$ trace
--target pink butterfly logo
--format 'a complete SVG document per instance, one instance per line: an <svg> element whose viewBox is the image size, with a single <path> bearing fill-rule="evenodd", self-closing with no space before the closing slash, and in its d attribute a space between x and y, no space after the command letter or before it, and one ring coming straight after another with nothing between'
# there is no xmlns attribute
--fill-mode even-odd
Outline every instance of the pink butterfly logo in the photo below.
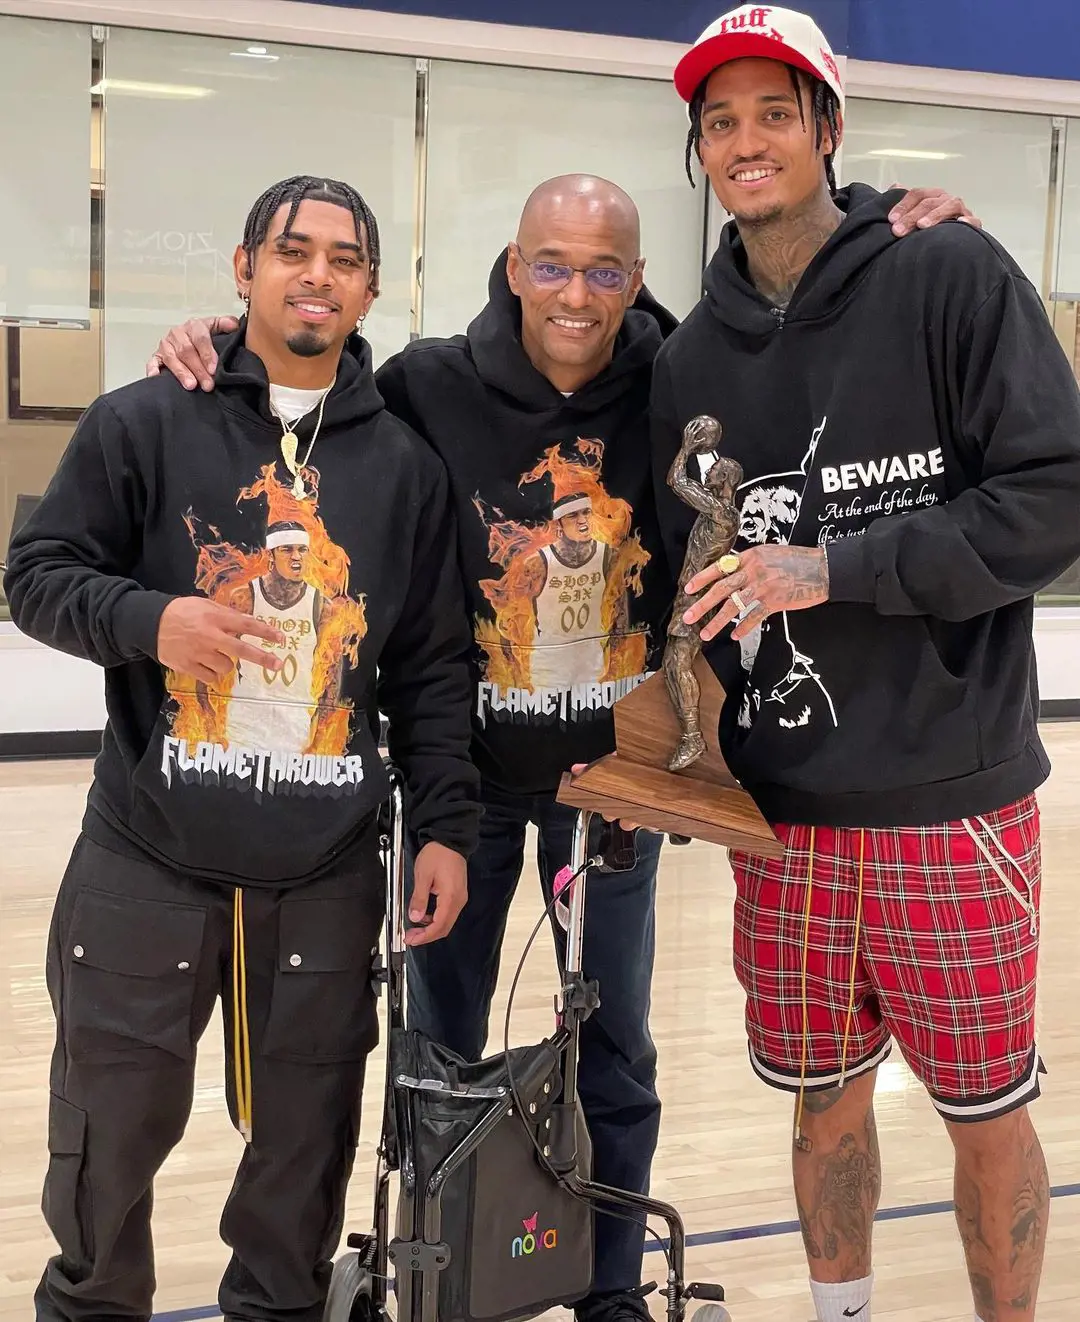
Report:
<svg viewBox="0 0 1080 1322"><path fill-rule="evenodd" d="M531 1218L523 1219L523 1224L524 1228L527 1233L534 1233L536 1230L538 1222L538 1211Z"/></svg>

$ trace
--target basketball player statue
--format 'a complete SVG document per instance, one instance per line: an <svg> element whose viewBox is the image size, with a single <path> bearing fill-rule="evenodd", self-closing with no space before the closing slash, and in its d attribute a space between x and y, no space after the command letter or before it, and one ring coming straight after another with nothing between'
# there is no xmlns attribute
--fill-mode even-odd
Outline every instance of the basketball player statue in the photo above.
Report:
<svg viewBox="0 0 1080 1322"><path fill-rule="evenodd" d="M689 539L670 621L663 662L667 690L679 721L682 736L668 765L671 772L685 770L707 751L700 725L700 688L693 667L701 647L700 624L688 625L682 617L695 600L685 591L685 584L699 572L729 554L739 531L740 521L737 492L743 476L741 466L729 458L718 457L703 481L692 478L687 469L690 458L717 452L721 434L720 423L706 414L690 420L683 433L683 442L667 477L668 485L683 502L698 512Z"/></svg>

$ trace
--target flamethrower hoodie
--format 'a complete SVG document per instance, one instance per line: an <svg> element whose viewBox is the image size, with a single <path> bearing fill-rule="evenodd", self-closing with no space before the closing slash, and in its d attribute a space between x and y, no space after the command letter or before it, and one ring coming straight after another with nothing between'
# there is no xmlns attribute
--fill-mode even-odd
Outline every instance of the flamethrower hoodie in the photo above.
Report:
<svg viewBox="0 0 1080 1322"><path fill-rule="evenodd" d="M108 721L83 824L87 836L109 849L150 858L188 874L242 884L288 886L340 866L367 829L389 787L377 744L379 709L389 717L389 752L405 773L411 828L422 842L436 840L466 855L474 848L478 815L475 772L469 759L469 635L457 561L445 551L457 538L445 471L427 445L385 410L374 383L368 346L356 338L343 356L297 496L281 453L282 426L270 411L266 368L244 345L241 331L215 340L220 361L213 393L186 393L168 373L101 396L85 413L43 499L12 544L4 584L18 628L47 645L104 666ZM212 690L167 670L155 659L160 617L173 598L200 594L267 619L285 635L278 672L243 661ZM318 413L295 424L303 459Z"/></svg>
<svg viewBox="0 0 1080 1322"><path fill-rule="evenodd" d="M381 367L376 379L388 409L428 439L445 462L456 506L462 564L473 631L473 756L486 781L512 793L550 794L573 763L591 761L614 749L613 703L652 673L664 642L663 628L674 592L656 520L647 415L652 362L676 320L642 290L618 334L610 367L567 398L533 366L522 345L520 303L507 284L505 251L491 270L488 303L462 337L414 343Z"/></svg>
<svg viewBox="0 0 1080 1322"><path fill-rule="evenodd" d="M772 821L863 827L927 824L991 811L1037 788L1050 769L1037 731L1038 699L1032 632L1033 596L1080 557L1080 392L1035 290L995 240L960 223L896 239L886 217L896 198L856 184L836 199L847 217L807 270L785 314L776 309L752 286L738 229L729 225L707 273L704 299L662 349L654 373L654 450L661 517L673 568L680 567L693 516L667 489L666 476L688 420L704 412L722 424L721 452L742 464L740 549L771 543L825 547L831 585L827 604L774 617L740 646L722 636L707 651L728 696L721 722L722 742L732 768Z"/></svg>

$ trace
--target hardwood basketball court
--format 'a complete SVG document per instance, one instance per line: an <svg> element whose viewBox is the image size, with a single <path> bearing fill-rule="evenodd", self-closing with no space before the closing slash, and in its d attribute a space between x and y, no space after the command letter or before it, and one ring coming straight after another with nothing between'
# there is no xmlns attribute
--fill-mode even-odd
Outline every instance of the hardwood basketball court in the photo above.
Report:
<svg viewBox="0 0 1080 1322"><path fill-rule="evenodd" d="M653 1018L664 1110L653 1192L679 1206L690 1233L688 1276L725 1283L734 1322L809 1322L813 1318L789 1180L791 1101L768 1091L749 1071L742 1028L741 996L731 969L732 880L722 850L695 844L666 850L661 870ZM44 946L52 902L81 815L90 763L0 763L0 1322L24 1322L33 1315L32 1294L52 1244L38 1208L44 1169L47 1080L54 1025L44 982ZM1076 1024L1080 993L1080 724L1050 724L1043 729L1056 770L1040 796L1045 834L1039 1045L1049 1072L1033 1114L1046 1150L1055 1194L1039 1317L1045 1322L1075 1322L1080 1314L1080 1037ZM882 1214L875 1235L875 1322L971 1322L972 1310L951 1210L951 1148L937 1117L902 1062L894 1057L879 1073L878 1120L884 1168ZM188 1134L159 1177L156 1193L157 1313L174 1322L216 1317L217 1281L227 1255L216 1234L220 1210L243 1146L225 1113L223 1032L218 1014L203 1039ZM556 982L549 937L544 932L534 946L514 1007L512 1037L521 1042L547 1030ZM381 1095L381 1057L369 1075L362 1151L351 1195L350 1229L368 1228L372 1153ZM501 1032L506 990L528 934L539 916L539 886L530 866L513 909L493 1030ZM663 1255L651 1250L646 1257L647 1278L663 1279Z"/></svg>

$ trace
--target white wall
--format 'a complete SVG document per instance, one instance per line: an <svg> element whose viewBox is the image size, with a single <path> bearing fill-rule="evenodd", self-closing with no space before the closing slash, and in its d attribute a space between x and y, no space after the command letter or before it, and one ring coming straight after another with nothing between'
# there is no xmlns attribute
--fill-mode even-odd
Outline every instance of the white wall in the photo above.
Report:
<svg viewBox="0 0 1080 1322"><path fill-rule="evenodd" d="M44 647L19 633L11 623L0 621L0 734L64 732L102 729L105 722L102 673L98 667Z"/></svg>

